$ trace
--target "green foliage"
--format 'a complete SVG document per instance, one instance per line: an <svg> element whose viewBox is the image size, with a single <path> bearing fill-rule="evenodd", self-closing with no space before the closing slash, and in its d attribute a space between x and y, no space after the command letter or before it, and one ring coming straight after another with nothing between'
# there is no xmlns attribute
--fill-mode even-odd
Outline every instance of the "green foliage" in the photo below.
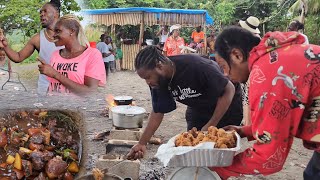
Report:
<svg viewBox="0 0 320 180"><path fill-rule="evenodd" d="M127 7L156 7L163 8L184 9L199 9L199 7L207 2L206 0L199 0L195 2L196 1L190 0L174 0L176 1L168 0L88 0L84 1L85 8L92 9L112 8Z"/></svg>
<svg viewBox="0 0 320 180"><path fill-rule="evenodd" d="M41 29L39 11L42 6L49 1L43 0L0 0L0 25L4 30L4 31L11 34L13 30L18 29L22 30L25 35L29 37L36 33ZM81 10L77 3L73 0L61 0L62 8L62 14L66 14L75 11Z"/></svg>
<svg viewBox="0 0 320 180"><path fill-rule="evenodd" d="M307 12L308 14L317 15L315 14L319 13L320 9L320 0L308 0L306 1L307 3ZM302 1L300 0L296 0L294 4L289 8L289 12L293 14L301 13L300 12L300 10Z"/></svg>
<svg viewBox="0 0 320 180"><path fill-rule="evenodd" d="M38 11L41 6L41 4L40 0L27 0L29 1L21 0L8 0L10 1L5 1L1 3L1 7L5 7L0 9L0 20L1 26L5 31L6 32L10 31L14 29L25 29L24 33L28 36L30 36L36 32L37 32L40 27L40 22L39 13Z"/></svg>
<svg viewBox="0 0 320 180"><path fill-rule="evenodd" d="M234 17L235 11L235 4L232 2L227 2L223 1L216 4L211 4L210 8L211 7L210 11L212 14L214 19L217 26L220 27L223 25L233 24L231 23L235 21L235 15Z"/></svg>
<svg viewBox="0 0 320 180"><path fill-rule="evenodd" d="M20 51L24 46L26 41L26 39L22 31L20 30L16 30L12 32L12 34L7 35L7 38L12 49L16 51ZM36 58L38 57L38 53L37 51L33 51L35 52L28 58L21 63L32 63L37 61Z"/></svg>
<svg viewBox="0 0 320 180"><path fill-rule="evenodd" d="M309 15L306 19L305 28L305 32L304 32L308 37L310 43L312 44L316 44L320 45L320 35L319 37L320 31L320 17L317 15Z"/></svg>
<svg viewBox="0 0 320 180"><path fill-rule="evenodd" d="M39 12L40 8L48 1L46 0L0 0L0 27L6 32L6 36L8 37L10 44L14 50L18 51L22 49L31 36L39 32L41 28ZM61 10L62 14L68 14L72 12L79 11L80 9L79 5L73 0L62 0L61 3L62 5ZM27 59L23 61L24 63L35 62L38 55L39 54L35 51L32 56Z"/></svg>

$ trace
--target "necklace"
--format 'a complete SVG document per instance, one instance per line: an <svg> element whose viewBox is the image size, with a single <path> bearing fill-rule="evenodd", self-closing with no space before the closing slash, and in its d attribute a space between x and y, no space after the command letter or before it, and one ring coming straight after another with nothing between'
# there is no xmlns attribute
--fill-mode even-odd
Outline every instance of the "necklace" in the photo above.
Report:
<svg viewBox="0 0 320 180"><path fill-rule="evenodd" d="M64 53L60 55L64 56L63 57L67 59L76 57L81 51L81 54L83 50L80 46L80 48L73 52L70 51L69 53L66 51L62 52Z"/></svg>
<svg viewBox="0 0 320 180"><path fill-rule="evenodd" d="M170 61L171 65L173 68L173 70L171 78L169 83L168 84L168 90L171 91L171 85L175 72L175 68L172 61Z"/></svg>
<svg viewBox="0 0 320 180"><path fill-rule="evenodd" d="M46 36L51 40L54 40L54 38L49 36L46 29L44 31Z"/></svg>

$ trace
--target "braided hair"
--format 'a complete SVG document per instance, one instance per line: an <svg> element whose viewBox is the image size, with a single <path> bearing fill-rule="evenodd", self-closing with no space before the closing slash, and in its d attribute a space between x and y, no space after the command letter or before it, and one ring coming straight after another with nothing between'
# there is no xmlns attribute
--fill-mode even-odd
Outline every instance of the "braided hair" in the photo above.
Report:
<svg viewBox="0 0 320 180"><path fill-rule="evenodd" d="M156 46L152 45L150 46L148 46L140 51L137 55L135 59L135 63L134 63L136 71L137 70L143 68L150 69L154 69L159 62L166 64L170 62L170 60L162 54L162 50Z"/></svg>
<svg viewBox="0 0 320 180"><path fill-rule="evenodd" d="M80 23L80 21L77 17L77 16L70 14L69 14L61 17L57 23L61 23L66 28L75 30L75 32L81 45L86 46L90 46L83 29Z"/></svg>
<svg viewBox="0 0 320 180"><path fill-rule="evenodd" d="M51 0L51 1L46 4L49 4L54 7L57 11L60 16L61 4L60 0Z"/></svg>

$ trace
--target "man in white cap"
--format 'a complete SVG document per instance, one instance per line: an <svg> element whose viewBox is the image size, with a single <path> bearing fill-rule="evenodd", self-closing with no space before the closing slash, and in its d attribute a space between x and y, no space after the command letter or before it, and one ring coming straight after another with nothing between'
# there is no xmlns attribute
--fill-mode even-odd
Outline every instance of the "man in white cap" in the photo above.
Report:
<svg viewBox="0 0 320 180"><path fill-rule="evenodd" d="M180 47L185 45L184 39L183 38L178 35L180 35L180 31L179 30L181 27L181 25L177 24L176 25L172 25L170 28L170 37L167 38L166 41L164 45L163 52L165 56L172 56L181 54L181 49Z"/></svg>
<svg viewBox="0 0 320 180"><path fill-rule="evenodd" d="M260 23L259 19L257 17L252 16L248 17L245 21L240 20L239 23L242 28L246 29L251 32L255 35L261 38L260 35L260 29L259 31L258 27Z"/></svg>

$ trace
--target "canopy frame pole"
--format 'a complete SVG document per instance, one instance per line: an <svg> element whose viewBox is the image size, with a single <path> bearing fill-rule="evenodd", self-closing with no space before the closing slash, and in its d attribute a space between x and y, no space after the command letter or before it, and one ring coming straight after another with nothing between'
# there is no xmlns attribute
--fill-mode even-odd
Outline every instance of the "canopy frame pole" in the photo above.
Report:
<svg viewBox="0 0 320 180"><path fill-rule="evenodd" d="M204 24L204 53L207 54L207 27L205 21ZM204 20L205 18L205 13L204 15Z"/></svg>
<svg viewBox="0 0 320 180"><path fill-rule="evenodd" d="M139 44L139 49L140 51L142 47L141 44L143 43L144 29L144 14L145 16L144 12L142 12L142 16L140 26L140 27L139 42L138 40Z"/></svg>

